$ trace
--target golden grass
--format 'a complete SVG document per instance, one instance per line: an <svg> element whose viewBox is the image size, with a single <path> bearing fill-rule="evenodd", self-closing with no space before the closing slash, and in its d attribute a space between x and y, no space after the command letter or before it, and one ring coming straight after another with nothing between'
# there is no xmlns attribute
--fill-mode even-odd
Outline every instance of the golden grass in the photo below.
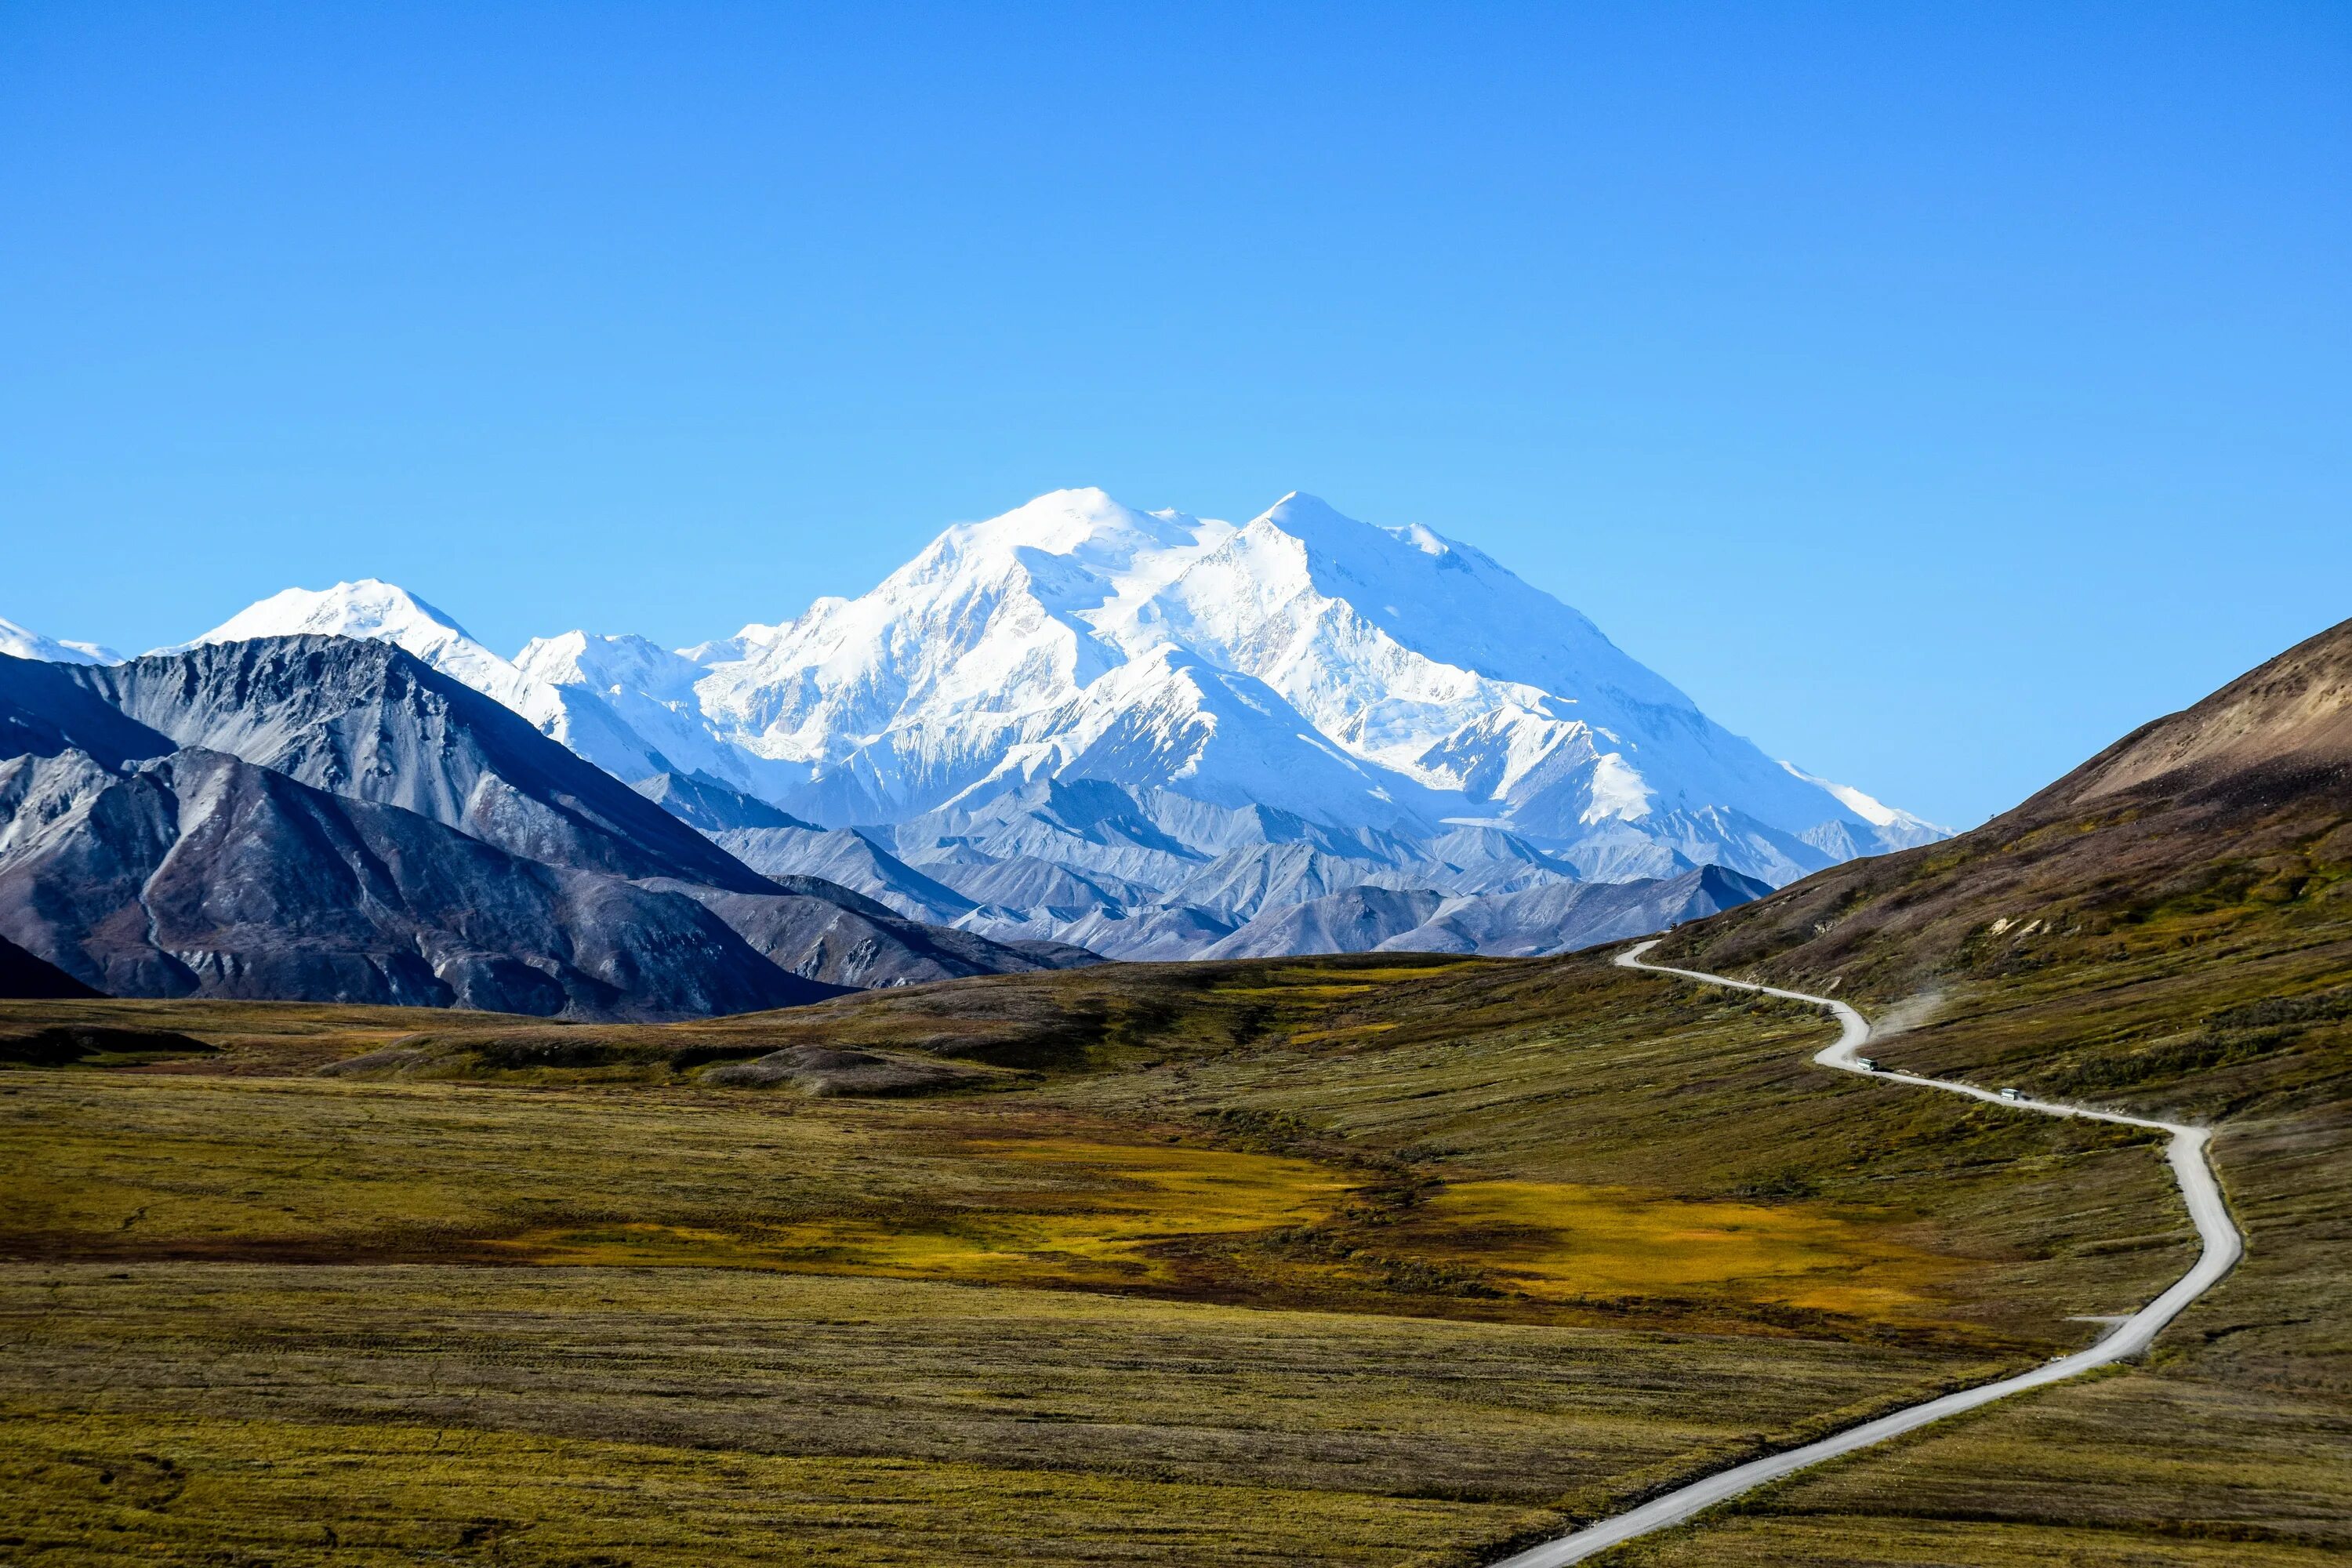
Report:
<svg viewBox="0 0 2352 1568"><path fill-rule="evenodd" d="M530 1215L574 1214L597 1205L698 1210L751 1191L773 1199L817 1187L862 1198L908 1187L919 1178L875 1160L872 1137L850 1119L782 1116L757 1099L682 1107L578 1091L558 1096L419 1085L348 1085L331 1080L19 1072L0 1079L0 1170L11 1199L0 1215L0 1235L18 1249L316 1243L509 1231Z"/></svg>
<svg viewBox="0 0 2352 1568"><path fill-rule="evenodd" d="M1596 1304L1720 1316L1761 1302L1842 1315L1857 1324L1941 1322L1930 1297L1966 1268L1814 1205L1691 1201L1644 1189L1520 1180L1423 1181L1397 1205L1375 1193L1381 1172L1332 1163L1329 1151L1269 1152L1097 1119L1033 1115L994 1100L902 1107L693 1091L513 1090L446 1085L63 1073L16 1073L0 1085L0 1164L15 1200L0 1215L0 1244L23 1256L328 1258L466 1256L541 1265L725 1268L1171 1293L1391 1311L1507 1312L1584 1321Z"/></svg>
<svg viewBox="0 0 2352 1568"><path fill-rule="evenodd" d="M893 1458L762 1455L516 1434L441 1425L308 1424L182 1415L97 1415L22 1405L0 1412L0 1491L8 1495L9 1560L50 1568L160 1561L389 1565L442 1559L643 1568L700 1568L708 1563L996 1565L1006 1562L1396 1564L1516 1517L1507 1507L1263 1486L1217 1486Z"/></svg>
<svg viewBox="0 0 2352 1568"><path fill-rule="evenodd" d="M1610 1568L1817 1568L1829 1563L1846 1568L2330 1568L2345 1560L2337 1549L2268 1542L2186 1539L2168 1535L2165 1521L2150 1521L2147 1530L2127 1531L2053 1524L2007 1527L1980 1520L1938 1521L1874 1518L1779 1520L1715 1517L1691 1533L1624 1548L1610 1560Z"/></svg>
<svg viewBox="0 0 2352 1568"><path fill-rule="evenodd" d="M850 1562L937 1551L952 1563L994 1552L1002 1561L1409 1563L1443 1547L1462 1565L1534 1514L1599 1506L1628 1490L1991 1369L1901 1346L1657 1333L1242 1308L1107 1294L728 1270L108 1262L0 1265L0 1539L58 1541L95 1562L132 1542L166 1562L213 1538L267 1561L301 1560L321 1539L288 1534L290 1521L333 1529L342 1540L450 1552L450 1529L493 1518L531 1526L504 1539L518 1561L562 1561L589 1530L633 1562L769 1560L814 1537L848 1542ZM212 1479L159 1509L121 1512L142 1452ZM73 1466L79 1478L37 1475L36 1461Z"/></svg>
<svg viewBox="0 0 2352 1568"><path fill-rule="evenodd" d="M239 1535L270 1517L432 1531L367 1550L551 1562L837 1561L1473 1562L1538 1509L1599 1510L1650 1487L2087 1337L2070 1315L2131 1306L2179 1268L2186 1237L2158 1162L2129 1135L1833 1079L1805 1064L1824 1028L1817 1016L1577 963L1285 963L992 980L675 1032L696 1050L748 1050L791 1033L949 1052L973 1041L1034 1075L1014 1093L874 1105L686 1085L514 1089L217 1075L324 1059L332 1021L285 1016L202 1073L0 1073L0 1246L15 1314L0 1387L19 1398L13 1465L74 1420L100 1456L139 1429L166 1435L216 1478L156 1521L29 1471L1 1473L0 1539L64 1521L58 1562L101 1562L118 1545L169 1560L200 1539L263 1561L307 1561L302 1537ZM418 1429L499 1444L498 1464L444 1471L382 1435ZM887 1460L898 1512L870 1510L854 1468ZM528 1527L441 1545L472 1497L478 1518ZM1030 1500L1026 1515L971 1500L1003 1485ZM569 1521L620 1544L582 1548Z"/></svg>
<svg viewBox="0 0 2352 1568"><path fill-rule="evenodd" d="M1897 1565L1964 1563L1987 1568L2037 1568L2052 1563L2113 1568L2154 1564L2298 1565L2343 1561L2352 1546L2352 1433L2323 1390L2298 1397L2189 1374L2176 1361L2166 1376L2126 1372L2040 1391L1779 1485L1721 1516L1627 1555L1625 1562L1664 1568L1724 1568L1834 1562Z"/></svg>
<svg viewBox="0 0 2352 1568"><path fill-rule="evenodd" d="M1480 1266L1493 1278L1538 1300L1717 1293L1867 1320L1926 1319L1936 1315L1947 1288L1966 1264L1891 1240L1883 1231L1807 1205L1682 1200L1656 1192L1530 1181L1486 1181L1449 1184L1392 1232L1394 1247L1408 1256Z"/></svg>
<svg viewBox="0 0 2352 1568"><path fill-rule="evenodd" d="M750 1235L646 1225L541 1229L492 1245L539 1264L737 1267L1012 1285L1175 1286L1178 1272L1155 1248L1179 1237L1229 1242L1328 1217L1349 1189L1345 1175L1310 1162L1212 1148L1045 1138L966 1141L961 1150L974 1160L1004 1162L1014 1173L1043 1169L1055 1179L1034 1207L971 1206L914 1215L835 1215L760 1227Z"/></svg>

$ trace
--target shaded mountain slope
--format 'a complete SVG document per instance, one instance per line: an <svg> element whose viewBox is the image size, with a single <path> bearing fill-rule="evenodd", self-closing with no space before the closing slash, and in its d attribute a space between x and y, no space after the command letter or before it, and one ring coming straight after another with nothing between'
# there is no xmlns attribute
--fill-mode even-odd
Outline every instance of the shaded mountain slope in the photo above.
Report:
<svg viewBox="0 0 2352 1568"><path fill-rule="evenodd" d="M854 989L915 984L980 975L1014 973L1066 965L1059 954L1033 955L973 932L908 920L879 902L819 879L790 876L780 879L777 893L744 894L673 883L649 883L696 898L770 961L793 973Z"/></svg>
<svg viewBox="0 0 2352 1568"><path fill-rule="evenodd" d="M334 796L409 812L509 856L544 867L753 900L727 905L756 948L791 973L831 986L903 983L1035 968L1037 961L971 934L919 925L818 877L769 878L744 865L682 817L767 824L750 832L808 833L796 820L709 780L672 775L648 781L658 804L538 732L515 713L390 643L307 636L208 645L102 668L0 658L0 756L79 757L76 788L94 798L107 790L102 777L190 752L231 755ZM627 931L590 933L574 923L558 942L540 916L502 931L518 943L496 982L476 978L423 981L406 960L368 979L320 959L247 967L234 994L318 1000L361 999L605 1016L674 1016L704 1005L725 1011L825 993L776 984L742 947L691 959L675 982L644 972L645 994L625 1004L595 989L635 983L585 969L593 984L527 979L526 971L567 963L562 948L628 943ZM89 897L119 908L121 865L160 863L173 833L162 819L136 827L136 813L95 825L96 838L68 858L41 862L39 907L78 906ZM172 994L192 984L156 942L141 938L100 959L84 978L138 994ZM27 773L0 806L0 846L39 837L57 807L26 807ZM319 844L299 830L262 840L268 877L299 879ZM320 944L289 915L278 937L285 952L317 953ZM403 831L407 854L458 854L449 840ZM50 944L60 956L93 939L63 916ZM460 853L457 865L403 869L467 879L473 863ZM239 952L270 946L247 921ZM455 907L426 900L426 926ZM627 912L611 895L596 906L618 919ZM421 951L441 952L439 939L420 938ZM677 926L676 910L648 928ZM711 924L699 909L688 923Z"/></svg>
<svg viewBox="0 0 2352 1568"><path fill-rule="evenodd" d="M940 881L916 870L854 829L820 829L804 826L740 827L713 834L718 842L745 863L772 879L798 875L820 877L888 905L898 913L937 923L950 923L972 910L973 901Z"/></svg>
<svg viewBox="0 0 2352 1568"><path fill-rule="evenodd" d="M816 831L815 826L705 775L688 775L669 772L634 781L630 787L667 812L712 837L728 830L794 828Z"/></svg>
<svg viewBox="0 0 2352 1568"><path fill-rule="evenodd" d="M1362 885L1303 903L1269 910L1212 945L1204 956L1220 959L1353 952L1423 952L1521 957L1548 956L1660 931L1749 901L1770 891L1766 884L1711 865L1666 879L1622 883L1551 882L1509 893L1450 897L1431 891Z"/></svg>
<svg viewBox="0 0 2352 1568"><path fill-rule="evenodd" d="M1260 915L1205 949L1203 958L1224 959L1370 952L1428 921L1446 901L1441 894L1425 889L1402 890L1360 885Z"/></svg>
<svg viewBox="0 0 2352 1568"><path fill-rule="evenodd" d="M1423 925L1382 942L1380 950L1476 952L1503 956L1548 956L1665 930L1748 902L1771 891L1763 882L1718 866L1706 866L1665 879L1624 883L1551 883L1514 892L1448 900Z"/></svg>
<svg viewBox="0 0 2352 1568"><path fill-rule="evenodd" d="M128 717L79 677L81 671L66 664L0 656L0 756L31 755L52 756L69 750L81 752L111 767L131 760L163 755L175 747L166 736Z"/></svg>
<svg viewBox="0 0 2352 1568"><path fill-rule="evenodd" d="M0 937L0 999L51 999L95 997L103 994L5 939Z"/></svg>
<svg viewBox="0 0 2352 1568"><path fill-rule="evenodd" d="M508 708L387 642L299 636L203 646L110 668L47 667L177 745L226 752L331 793L402 807L531 860L625 877L674 877L738 891L762 891L765 880L677 817L545 736ZM21 672L11 668L0 679L21 684Z"/></svg>
<svg viewBox="0 0 2352 1568"><path fill-rule="evenodd" d="M597 1019L665 1019L789 1006L839 993L780 970L697 901L609 877L529 861L406 810L332 795L225 754L189 748L116 773L79 752L0 762L0 802L12 809L0 847L0 932L79 980L117 995L281 998L439 1006Z"/></svg>

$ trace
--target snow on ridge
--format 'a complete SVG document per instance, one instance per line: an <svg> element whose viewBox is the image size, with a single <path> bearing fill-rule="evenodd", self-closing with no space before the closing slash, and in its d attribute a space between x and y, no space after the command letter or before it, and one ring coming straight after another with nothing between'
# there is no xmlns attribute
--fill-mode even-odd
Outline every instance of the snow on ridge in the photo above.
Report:
<svg viewBox="0 0 2352 1568"><path fill-rule="evenodd" d="M1826 791L1871 826L1906 835L1916 835L1912 843L1927 843L1952 836L1953 830L1898 808L1890 807L1859 789L1810 774L1783 759L1779 764L1794 776Z"/></svg>
<svg viewBox="0 0 2352 1568"><path fill-rule="evenodd" d="M559 706L549 690L474 638L455 618L402 587L373 577L317 590L290 587L253 605L189 642L152 651L167 655L200 647L270 637L324 636L387 642L541 724L552 719Z"/></svg>
<svg viewBox="0 0 2352 1568"><path fill-rule="evenodd" d="M123 656L101 645L89 642L53 638L0 616L0 655L47 662L105 666L124 663Z"/></svg>
<svg viewBox="0 0 2352 1568"><path fill-rule="evenodd" d="M1422 525L1372 526L1296 490L1244 524L1125 506L1097 488L1054 490L992 518L949 526L864 595L816 598L800 616L673 652L635 636L570 632L532 640L510 662L490 652L441 610L376 579L274 595L198 640L310 632L387 639L521 713L545 732L631 782L660 772L703 773L811 820L884 826L1042 780L1098 778L1149 797L1166 791L1228 809L1265 806L1339 829L1443 836L1446 821L1490 824L1599 868L1722 862L1783 881L1843 856L1941 837L1933 824L1775 760L1707 719L1680 689L1621 650L1585 616L1479 552Z"/></svg>
<svg viewBox="0 0 2352 1568"><path fill-rule="evenodd" d="M691 689L705 672L688 655L662 648L649 639L632 634L595 634L575 630L553 637L531 639L517 655L512 663L526 676L556 686L581 686L602 692L638 692L670 704L692 700Z"/></svg>

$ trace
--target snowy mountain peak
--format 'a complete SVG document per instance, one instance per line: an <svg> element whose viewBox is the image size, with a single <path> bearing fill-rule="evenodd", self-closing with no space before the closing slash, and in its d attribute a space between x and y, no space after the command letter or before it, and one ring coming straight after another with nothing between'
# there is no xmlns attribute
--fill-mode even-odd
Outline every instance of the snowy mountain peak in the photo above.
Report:
<svg viewBox="0 0 2352 1568"><path fill-rule="evenodd" d="M153 651L176 654L195 647L274 637L325 636L388 642L542 725L551 717L552 700L544 689L473 637L450 616L396 584L368 577L320 590L289 588L255 604L191 642Z"/></svg>
<svg viewBox="0 0 2352 1568"><path fill-rule="evenodd" d="M1242 817L1273 811L1325 844L1410 859L1456 823L1479 823L1552 867L1599 879L1670 874L1711 862L1780 883L1848 856L1930 840L1941 831L1862 793L1784 765L1710 720L1675 686L1617 647L1584 616L1478 551L1418 523L1375 526L1297 490L1240 526L1173 510L1141 510L1084 487L1049 492L992 518L951 525L864 595L817 598L800 617L673 653L641 637L573 631L532 641L509 664L424 600L376 580L276 595L206 635L205 642L305 632L388 639L521 712L546 733L627 781L714 781L807 820L875 830L986 813L1010 792L1091 783L1128 793L1203 857L1232 850ZM1092 869L1132 881L1171 875L1183 856L1138 841ZM1472 847L1483 889L1511 858ZM963 855L944 825L928 848Z"/></svg>
<svg viewBox="0 0 2352 1568"><path fill-rule="evenodd" d="M0 616L0 655L47 662L94 665L114 665L123 663L122 656L96 643L54 639Z"/></svg>
<svg viewBox="0 0 2352 1568"><path fill-rule="evenodd" d="M1354 563L1364 558L1394 561L1405 552L1437 559L1464 552L1464 548L1419 523L1391 527L1369 524L1344 514L1318 497L1294 490L1251 521L1247 528L1285 535L1337 562ZM1464 565L1470 555L1485 562L1475 552L1466 552Z"/></svg>
<svg viewBox="0 0 2352 1568"><path fill-rule="evenodd" d="M705 671L688 656L665 649L647 638L631 634L593 634L575 629L553 637L535 638L516 656L514 666L528 678L556 686L582 686L599 692L630 691L648 694L668 703L690 700L691 689Z"/></svg>
<svg viewBox="0 0 2352 1568"><path fill-rule="evenodd" d="M1179 572L1193 558L1234 532L1229 523L1207 522L1173 510L1148 512L1127 507L1097 488L1053 491L994 518L950 527L876 593L897 597L953 579L971 586L985 582L1017 584L1049 610L1078 614L1139 600ZM1120 612L1090 618L1098 628L1125 619Z"/></svg>
<svg viewBox="0 0 2352 1568"><path fill-rule="evenodd" d="M1154 549L1180 546L1190 538L1181 514L1140 512L1123 505L1097 488L1083 488L1050 492L994 518L949 528L934 544L963 554L985 549L1006 551L1025 548L1114 567L1131 562L1136 555Z"/></svg>
<svg viewBox="0 0 2352 1568"><path fill-rule="evenodd" d="M249 606L218 626L178 648L159 651L182 651L190 647L278 636L320 635L399 642L404 639L436 642L452 638L475 640L453 617L396 584L368 577L321 590L289 588Z"/></svg>
<svg viewBox="0 0 2352 1568"><path fill-rule="evenodd" d="M1806 832L1824 844L1891 842L1926 826L1785 769L1705 718L1685 694L1615 647L1587 618L1484 555L1421 524L1376 527L1295 490L1243 525L1126 506L1097 488L1052 491L992 519L951 526L863 597L821 600L797 621L688 651L708 674L694 689L715 734L746 752L802 771L806 782L776 804L818 818L886 823L1043 778L1102 778L1224 805L1256 800L1343 828L1469 816L1564 838L1631 832L1675 838L1660 854L1704 859L1722 807L1774 838L1770 851L1741 848L1742 866L1776 878L1807 863Z"/></svg>

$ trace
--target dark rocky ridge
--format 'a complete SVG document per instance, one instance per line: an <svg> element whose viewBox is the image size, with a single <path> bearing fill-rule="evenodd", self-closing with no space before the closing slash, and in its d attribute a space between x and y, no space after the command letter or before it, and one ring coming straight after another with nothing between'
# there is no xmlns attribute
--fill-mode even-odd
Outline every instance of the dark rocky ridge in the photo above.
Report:
<svg viewBox="0 0 2352 1568"><path fill-rule="evenodd" d="M769 890L766 880L674 816L537 731L505 707L386 643L299 636L208 646L110 668L45 666L171 744L226 752L335 795L402 807L530 860L622 877L673 877L740 892ZM0 682L17 685L26 661L11 661Z"/></svg>
<svg viewBox="0 0 2352 1568"><path fill-rule="evenodd" d="M79 677L80 668L0 655L0 756L52 756L69 750L81 752L108 767L119 767L127 762L165 754L175 747L168 738L124 715Z"/></svg>
<svg viewBox="0 0 2352 1568"><path fill-rule="evenodd" d="M0 999L78 999L100 995L97 990L5 938L0 938Z"/></svg>
<svg viewBox="0 0 2352 1568"><path fill-rule="evenodd" d="M544 736L516 714L387 644L292 637L198 648L108 669L0 658L0 931L76 981L121 994L397 1003L618 1020L688 1017L794 1005L844 989L1033 969L1047 963L972 935L920 926L819 878L769 879L675 816Z"/></svg>
<svg viewBox="0 0 2352 1568"><path fill-rule="evenodd" d="M190 748L114 773L79 752L0 763L0 807L11 807L12 826L0 864L0 931L80 981L117 995L285 999L461 1007L551 1016L625 1020L671 1019L794 1005L840 991L783 972L696 900L603 875L528 860L402 808L335 795L224 754Z"/></svg>

